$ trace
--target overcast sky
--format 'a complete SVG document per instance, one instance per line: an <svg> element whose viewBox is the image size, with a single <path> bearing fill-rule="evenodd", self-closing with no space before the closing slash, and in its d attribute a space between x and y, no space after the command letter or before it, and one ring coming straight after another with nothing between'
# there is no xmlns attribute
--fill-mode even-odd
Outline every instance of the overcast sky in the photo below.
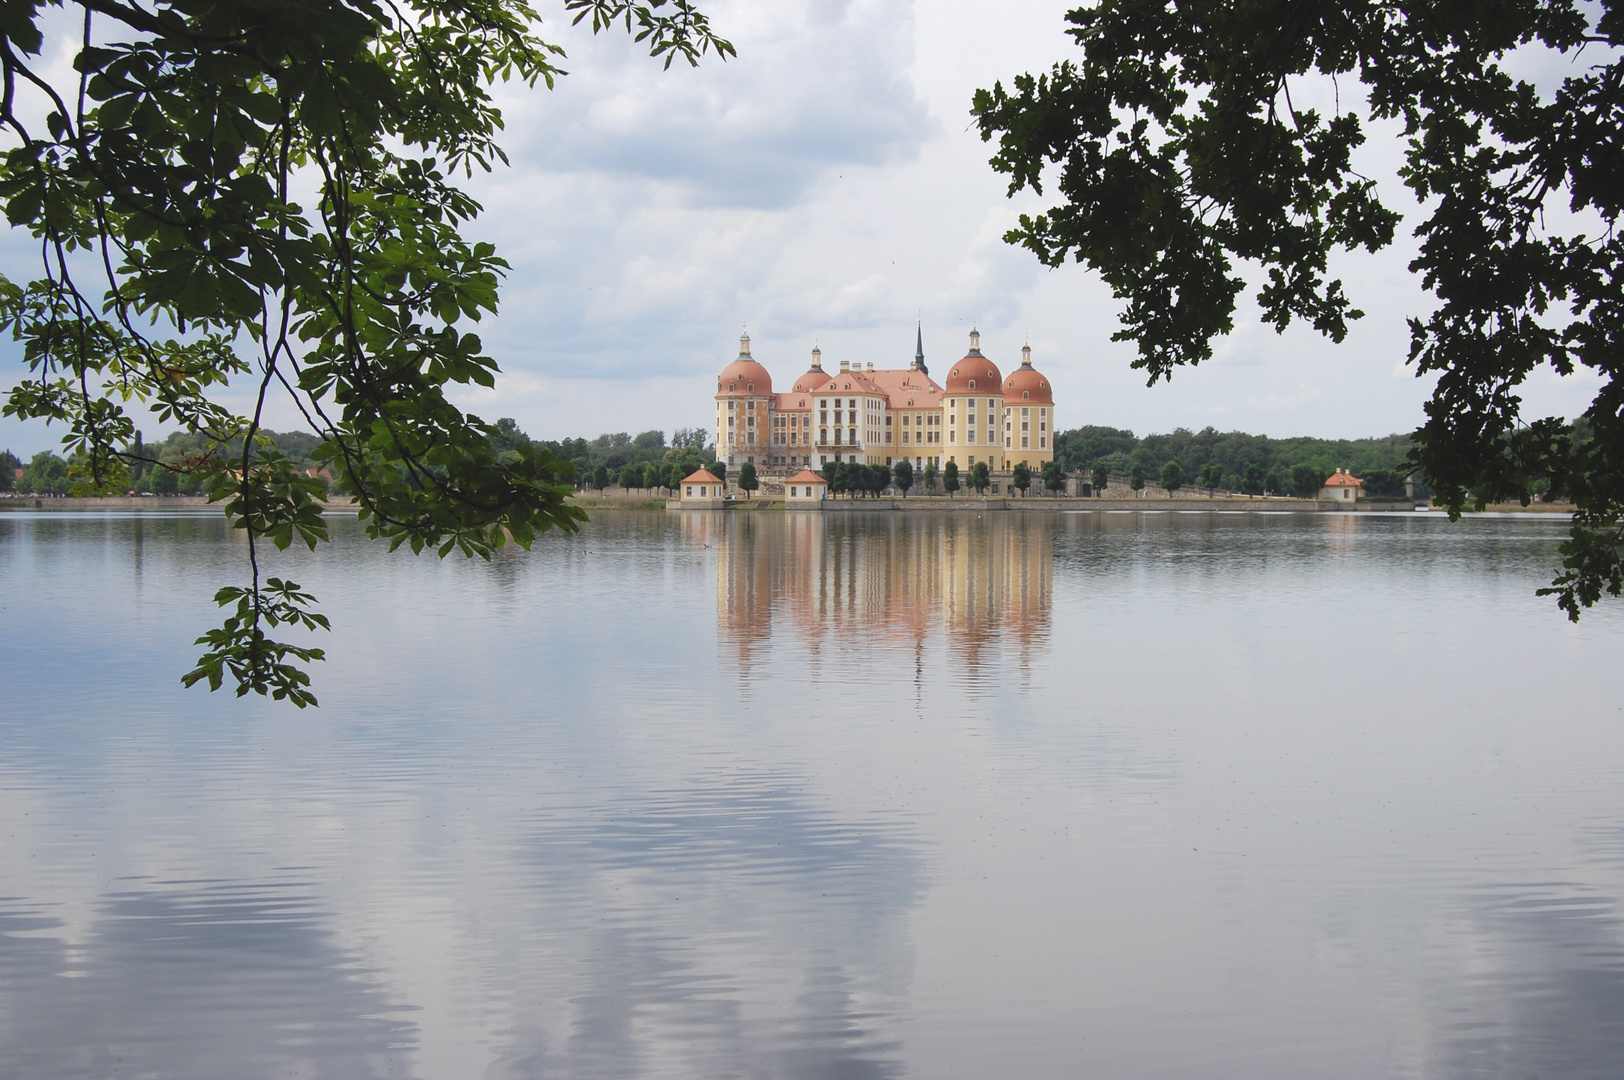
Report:
<svg viewBox="0 0 1624 1080"><path fill-rule="evenodd" d="M716 29L738 47L737 59L663 70L621 32L595 37L555 19L543 31L567 47L569 73L554 90L503 89L511 168L470 182L487 210L472 232L495 242L512 265L499 315L478 330L504 371L496 389L462 396L460 403L488 419L511 415L532 435L549 438L709 424L714 374L735 355L740 327L747 322L757 356L785 386L804 369L816 340L829 367L843 359L884 367L909 363L918 316L933 374L963 353L971 324L980 326L984 351L1008 372L1029 335L1036 365L1053 378L1060 428L1102 423L1143 433L1209 425L1272 435L1373 436L1408 430L1420 423L1427 386L1406 369L1406 316L1426 313L1428 303L1404 270L1413 250L1407 236L1393 251L1342 259L1332 268L1367 315L1338 347L1296 326L1283 335L1258 324L1249 302L1213 360L1152 389L1129 367L1134 347L1111 342L1118 306L1094 274L1074 265L1052 272L1000 239L1020 212L1044 205L1029 193L1011 201L967 115L972 92L1071 55L1060 2L906 3L895 0L776 0L770 4L705 0ZM1541 374L1524 395L1532 410L1575 416L1590 402L1595 382ZM55 445L58 431L0 422L0 444L24 454ZM1396 142L1377 137L1360 164L1372 175L1391 177L1399 162ZM0 250L8 274L27 273L18 237ZM1387 186L1389 205L1413 210L1396 185Z"/></svg>

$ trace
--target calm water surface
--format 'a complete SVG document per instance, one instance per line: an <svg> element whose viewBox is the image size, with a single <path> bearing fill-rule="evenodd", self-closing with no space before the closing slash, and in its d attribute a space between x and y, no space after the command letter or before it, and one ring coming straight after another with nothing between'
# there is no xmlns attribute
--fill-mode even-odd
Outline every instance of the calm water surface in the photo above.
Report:
<svg viewBox="0 0 1624 1080"><path fill-rule="evenodd" d="M1572 626L1532 591L1547 578L1565 523L1543 519L1113 513L836 517L620 513L485 564L388 554L339 517L333 546L284 566L320 596L336 627L311 712L179 688L218 585L239 579L243 547L213 515L0 513L0 1077L269 1077L1619 1077L1624 1064L1624 614L1616 604Z"/></svg>

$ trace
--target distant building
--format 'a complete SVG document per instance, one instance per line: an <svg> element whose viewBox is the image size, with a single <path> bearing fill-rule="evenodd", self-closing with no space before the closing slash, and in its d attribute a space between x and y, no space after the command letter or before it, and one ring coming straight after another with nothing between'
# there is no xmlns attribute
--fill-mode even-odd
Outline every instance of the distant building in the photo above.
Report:
<svg viewBox="0 0 1624 1080"><path fill-rule="evenodd" d="M787 508L802 506L813 508L827 496L827 482L819 475L809 470L802 470L801 472L788 478L785 483L785 499Z"/></svg>
<svg viewBox="0 0 1624 1080"><path fill-rule="evenodd" d="M685 478L680 485L679 498L683 505L696 507L721 506L725 498L725 485L721 479L705 469L699 469Z"/></svg>
<svg viewBox="0 0 1624 1080"><path fill-rule="evenodd" d="M1319 498L1342 502L1356 502L1362 490L1363 480L1352 476L1346 469L1339 469L1326 480L1320 491Z"/></svg>
<svg viewBox="0 0 1624 1080"><path fill-rule="evenodd" d="M821 349L814 346L810 369L796 380L788 393L775 393L769 371L751 356L749 335L741 335L739 356L719 374L716 396L716 453L731 467L753 462L759 469L784 475L801 468L817 469L830 462L895 463L906 458L918 469L954 461L965 471L982 461L997 473L1024 462L1036 473L1052 458L1055 427L1053 392L1047 378L1032 366L1030 346L1022 349L1022 365L1006 379L981 351L979 332L971 330L968 353L951 367L944 386L931 379L923 357L922 328L916 332L916 354L910 367L884 370L843 361L835 374L823 370Z"/></svg>

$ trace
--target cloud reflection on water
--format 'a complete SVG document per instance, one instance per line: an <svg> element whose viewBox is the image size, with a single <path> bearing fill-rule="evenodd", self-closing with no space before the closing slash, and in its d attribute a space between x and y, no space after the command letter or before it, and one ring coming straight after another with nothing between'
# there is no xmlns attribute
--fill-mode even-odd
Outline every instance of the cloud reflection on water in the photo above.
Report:
<svg viewBox="0 0 1624 1080"><path fill-rule="evenodd" d="M151 1076L175 1080L303 1076L339 1079L407 1076L415 1031L404 1010L376 988L355 956L334 942L318 900L302 885L205 882L126 882L122 890L99 899L80 942L53 936L61 923L35 906L0 908L0 954L5 968L0 1026L0 1076L21 1078Z"/></svg>
<svg viewBox="0 0 1624 1080"><path fill-rule="evenodd" d="M782 775L717 772L681 788L657 791L609 805L560 807L534 814L522 849L550 921L582 929L554 946L551 996L569 1000L569 1020L556 1031L536 1021L499 1054L495 1076L623 1076L644 1068L709 1076L878 1077L900 1075L899 1043L888 1034L905 1008L912 966L906 916L922 894L921 856L898 823L854 823L819 805Z"/></svg>

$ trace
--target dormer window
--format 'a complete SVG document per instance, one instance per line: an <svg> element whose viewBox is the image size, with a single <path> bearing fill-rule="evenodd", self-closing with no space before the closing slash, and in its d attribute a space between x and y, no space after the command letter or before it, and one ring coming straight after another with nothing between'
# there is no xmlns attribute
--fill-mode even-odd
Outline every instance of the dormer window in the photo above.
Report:
<svg viewBox="0 0 1624 1080"><path fill-rule="evenodd" d="M968 385L968 389L972 390L976 389L976 382L974 379L970 379Z"/></svg>
<svg viewBox="0 0 1624 1080"><path fill-rule="evenodd" d="M1030 399L1030 391L1023 391L1023 399Z"/></svg>
<svg viewBox="0 0 1624 1080"><path fill-rule="evenodd" d="M753 393L753 382L747 384L747 392Z"/></svg>

